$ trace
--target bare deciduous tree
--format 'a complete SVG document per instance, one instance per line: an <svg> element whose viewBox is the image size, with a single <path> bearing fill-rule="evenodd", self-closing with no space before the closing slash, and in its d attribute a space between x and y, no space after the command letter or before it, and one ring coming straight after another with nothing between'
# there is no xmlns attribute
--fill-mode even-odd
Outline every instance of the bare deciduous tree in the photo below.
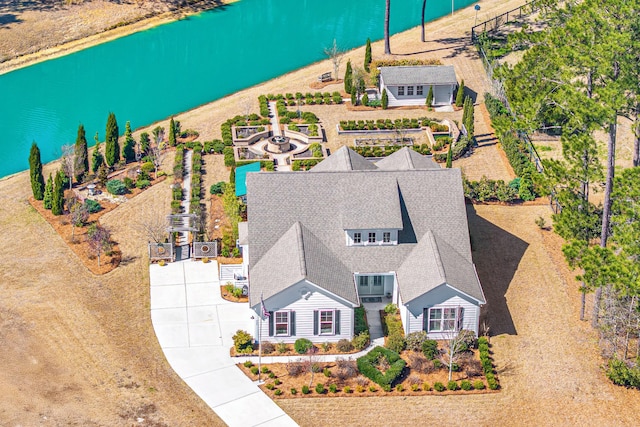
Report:
<svg viewBox="0 0 640 427"><path fill-rule="evenodd" d="M328 56L331 61L333 65L334 71L334 77L337 82L339 73L339 67L341 62L344 55L344 51L340 49L337 45L336 39L334 39L331 48L324 48L324 53Z"/></svg>
<svg viewBox="0 0 640 427"><path fill-rule="evenodd" d="M69 180L69 189L72 189L73 177L75 176L76 164L76 150L74 145L62 145L62 158L61 156L62 163L62 168L65 174Z"/></svg>
<svg viewBox="0 0 640 427"><path fill-rule="evenodd" d="M80 201L79 199L74 196L68 198L66 202L68 211L68 219L72 226L72 236L71 238L72 242L75 242L75 228L83 226L89 218L89 212L85 204Z"/></svg>
<svg viewBox="0 0 640 427"><path fill-rule="evenodd" d="M89 229L87 234L88 242L90 247L97 257L98 261L98 266L102 265L101 264L101 254L105 251L111 250L111 233L109 229L98 224L93 224Z"/></svg>
<svg viewBox="0 0 640 427"><path fill-rule="evenodd" d="M164 128L157 128L153 130L154 135L154 139L153 143L149 147L149 156L154 166L154 175L157 180L158 170L162 164L166 156L164 137Z"/></svg>
<svg viewBox="0 0 640 427"><path fill-rule="evenodd" d="M152 241L156 243L160 243L165 242L168 237L168 233L167 229L169 224L166 217L155 211L147 211L142 214L135 228L149 241Z"/></svg>

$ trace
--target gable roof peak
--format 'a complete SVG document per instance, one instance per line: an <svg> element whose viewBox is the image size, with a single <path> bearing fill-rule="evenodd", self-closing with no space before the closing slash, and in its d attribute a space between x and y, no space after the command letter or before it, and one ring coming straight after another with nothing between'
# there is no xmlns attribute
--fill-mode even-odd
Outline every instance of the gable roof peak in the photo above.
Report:
<svg viewBox="0 0 640 427"><path fill-rule="evenodd" d="M343 171L366 170L374 170L378 169L377 166L347 146L343 146L327 158L312 168L309 172L330 172Z"/></svg>

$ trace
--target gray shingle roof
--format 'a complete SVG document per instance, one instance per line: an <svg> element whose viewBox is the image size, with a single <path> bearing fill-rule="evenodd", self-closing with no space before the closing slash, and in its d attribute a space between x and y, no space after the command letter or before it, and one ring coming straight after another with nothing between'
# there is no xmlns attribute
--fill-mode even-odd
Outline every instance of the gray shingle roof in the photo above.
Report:
<svg viewBox="0 0 640 427"><path fill-rule="evenodd" d="M342 147L326 159L319 163L310 170L312 172L331 172L340 171L363 170L375 170L376 166L365 158L361 156L351 149L346 146Z"/></svg>
<svg viewBox="0 0 640 427"><path fill-rule="evenodd" d="M432 156L424 156L407 147L404 147L393 154L376 162L375 165L380 169L393 171L419 169L441 169L440 165L433 160Z"/></svg>
<svg viewBox="0 0 640 427"><path fill-rule="evenodd" d="M393 66L389 67L380 67L380 74L385 85L438 85L457 84L456 74L453 66Z"/></svg>
<svg viewBox="0 0 640 427"><path fill-rule="evenodd" d="M434 286L445 281L479 300L484 300L472 263L461 175L458 169L432 169L384 170L377 168L370 170L327 171L320 173L298 172L260 172L247 175L248 233L251 296L250 303L255 306L261 293L272 295L306 277L314 283L357 303L350 287L353 283L353 272L397 272L399 285L405 303ZM344 226L367 228L369 224L384 224L401 229L398 245L380 246L369 245L347 247ZM306 273L289 264L303 256ZM301 225L299 233L294 226L298 221ZM352 159L359 155L350 153ZM303 244L298 243L302 234Z"/></svg>

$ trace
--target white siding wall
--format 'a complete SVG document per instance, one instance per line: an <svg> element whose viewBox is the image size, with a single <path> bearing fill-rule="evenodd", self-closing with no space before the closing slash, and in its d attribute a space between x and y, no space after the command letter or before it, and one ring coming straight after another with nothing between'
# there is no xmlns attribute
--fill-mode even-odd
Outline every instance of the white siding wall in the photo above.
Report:
<svg viewBox="0 0 640 427"><path fill-rule="evenodd" d="M336 342L341 339L349 339L353 338L354 318L353 307L340 300L336 300L331 294L308 282L303 281L264 301L267 311L289 310L295 312L295 335L289 336L269 336L269 322L266 317L262 322L262 341L293 343L299 338L306 338L315 343L330 342ZM314 311L321 309L334 309L340 311L340 335L314 335ZM303 297L303 287L311 292L307 297ZM260 313L260 305L253 309ZM258 334L254 337L258 340Z"/></svg>
<svg viewBox="0 0 640 427"><path fill-rule="evenodd" d="M397 245L398 241L398 229L364 229L362 230L345 230L346 234L346 242L347 246L353 246L355 245L360 246L383 245ZM368 243L369 232L373 232L376 233L376 243ZM383 232L390 232L390 243L383 243ZM358 232L361 233L361 243L354 243L354 233Z"/></svg>
<svg viewBox="0 0 640 427"><path fill-rule="evenodd" d="M434 105L447 105L452 103L453 99L453 86L449 85L444 86L434 86Z"/></svg>
<svg viewBox="0 0 640 427"><path fill-rule="evenodd" d="M474 300L442 284L441 286L414 300L405 306L406 315L405 332L409 333L422 330L424 329L423 314L424 308L437 307L460 307L464 308L463 324L463 329L471 330L478 334L480 308ZM429 338L434 339L444 339L449 337L446 333L429 333Z"/></svg>
<svg viewBox="0 0 640 427"><path fill-rule="evenodd" d="M407 93L407 85L404 86L404 91L405 95L401 96L398 95L398 86L393 86L387 87L381 82L381 88L387 90L388 100L388 106L420 106L425 105L426 99L429 89L429 85L423 85L423 95L416 95L416 85L413 85L414 89L414 94L410 96ZM452 85L444 85L440 86L433 86L434 94L434 105L447 105L452 103L454 86Z"/></svg>

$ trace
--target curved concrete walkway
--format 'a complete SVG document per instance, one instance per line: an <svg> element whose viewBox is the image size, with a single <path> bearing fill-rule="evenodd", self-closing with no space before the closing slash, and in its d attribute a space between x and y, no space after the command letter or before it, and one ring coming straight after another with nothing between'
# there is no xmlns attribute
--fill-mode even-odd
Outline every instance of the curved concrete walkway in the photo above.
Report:
<svg viewBox="0 0 640 427"><path fill-rule="evenodd" d="M150 264L151 317L156 336L171 367L217 414L228 426L297 426L294 421L234 365L240 360L230 358L229 351L233 344L232 337L238 329L253 331L252 312L247 305L224 301L220 295L218 277L218 267L216 262L205 263L188 260L161 265Z"/></svg>

